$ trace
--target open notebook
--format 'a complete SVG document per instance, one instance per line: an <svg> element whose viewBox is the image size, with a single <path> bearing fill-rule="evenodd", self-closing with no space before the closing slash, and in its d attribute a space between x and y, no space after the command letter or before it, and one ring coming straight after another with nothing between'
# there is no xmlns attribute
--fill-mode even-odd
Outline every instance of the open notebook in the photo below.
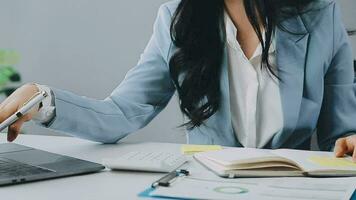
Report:
<svg viewBox="0 0 356 200"><path fill-rule="evenodd" d="M356 176L356 163L352 162L351 157L335 158L334 153L330 152L324 152L306 151L285 149L269 150L246 148L230 148L222 150L198 153L194 155L194 158L211 170L220 176L232 178L237 177L260 177L283 176Z"/></svg>

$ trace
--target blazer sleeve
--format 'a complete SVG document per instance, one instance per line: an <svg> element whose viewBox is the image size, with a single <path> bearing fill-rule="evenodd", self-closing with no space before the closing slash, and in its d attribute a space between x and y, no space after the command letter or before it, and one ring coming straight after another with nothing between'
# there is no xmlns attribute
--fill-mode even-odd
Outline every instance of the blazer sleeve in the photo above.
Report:
<svg viewBox="0 0 356 200"><path fill-rule="evenodd" d="M353 57L351 46L344 26L342 22L339 6L335 2L334 9L334 23L333 21L334 48L333 59L326 73L324 81L324 94L322 106L318 124L318 128L317 133L319 146L321 150L330 151L334 149L335 142L338 138L347 136L356 133L356 86L354 78Z"/></svg>
<svg viewBox="0 0 356 200"><path fill-rule="evenodd" d="M51 88L54 94L55 104L56 110L55 117L47 127L54 130L60 131L73 136L98 142L107 143L114 143L129 134L147 125L168 103L175 91L175 88L170 78L168 64L168 55L172 44L170 36L170 25L172 16L167 6L162 5L159 10L154 26L153 34L137 65L127 73L122 83L112 92L110 96L103 100L98 100L76 95L70 92L54 88Z"/></svg>

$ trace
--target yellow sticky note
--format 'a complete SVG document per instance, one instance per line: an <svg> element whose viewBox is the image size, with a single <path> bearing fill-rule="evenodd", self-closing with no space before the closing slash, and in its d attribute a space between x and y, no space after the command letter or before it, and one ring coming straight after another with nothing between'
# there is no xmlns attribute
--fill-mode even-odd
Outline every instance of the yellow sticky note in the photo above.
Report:
<svg viewBox="0 0 356 200"><path fill-rule="evenodd" d="M182 144L181 149L182 154L189 155L200 152L213 151L217 150L221 150L222 148L221 146L217 145L183 145Z"/></svg>
<svg viewBox="0 0 356 200"><path fill-rule="evenodd" d="M313 156L307 159L315 164L325 167L356 167L356 163L355 163L348 159L344 158L340 158L324 156Z"/></svg>

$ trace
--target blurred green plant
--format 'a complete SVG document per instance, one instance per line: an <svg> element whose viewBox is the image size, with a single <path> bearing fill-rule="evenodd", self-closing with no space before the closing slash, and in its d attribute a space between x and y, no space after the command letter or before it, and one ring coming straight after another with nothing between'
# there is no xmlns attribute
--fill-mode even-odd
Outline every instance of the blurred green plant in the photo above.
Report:
<svg viewBox="0 0 356 200"><path fill-rule="evenodd" d="M21 82L21 77L17 70L13 67L19 62L20 58L19 54L14 50L12 50L0 49L0 94L4 94L8 97L13 91L17 89L17 85Z"/></svg>

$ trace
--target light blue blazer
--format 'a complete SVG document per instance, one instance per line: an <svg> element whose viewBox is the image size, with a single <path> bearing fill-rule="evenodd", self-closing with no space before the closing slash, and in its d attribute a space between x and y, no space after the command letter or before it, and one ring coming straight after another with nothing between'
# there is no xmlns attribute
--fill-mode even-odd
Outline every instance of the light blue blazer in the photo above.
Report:
<svg viewBox="0 0 356 200"><path fill-rule="evenodd" d="M332 0L324 0L320 9L292 18L285 20L282 24L287 30L302 33L297 35L277 29L276 39L277 62L279 69L279 75L283 82L280 85L281 98L284 120L283 130L272 138L265 148L281 148L310 149L311 134L317 130L319 146L323 150L332 150L336 139L352 134L356 131L356 87L354 82L353 57L347 34L341 20L339 6ZM175 0L164 4L160 7L154 27L153 34L137 65L128 72L123 82L105 100L96 100L80 96L60 89L52 88L55 95L56 117L47 127L55 130L62 131L74 136L104 143L114 143L131 133L147 125L167 104L175 92L169 73L169 61L176 48L173 44L170 37L170 26L171 20L179 1ZM221 76L221 86L222 100L220 109L200 127L187 132L188 143L197 144L216 144L228 146L241 146L232 128L229 97L229 88L227 58L225 52Z"/></svg>

